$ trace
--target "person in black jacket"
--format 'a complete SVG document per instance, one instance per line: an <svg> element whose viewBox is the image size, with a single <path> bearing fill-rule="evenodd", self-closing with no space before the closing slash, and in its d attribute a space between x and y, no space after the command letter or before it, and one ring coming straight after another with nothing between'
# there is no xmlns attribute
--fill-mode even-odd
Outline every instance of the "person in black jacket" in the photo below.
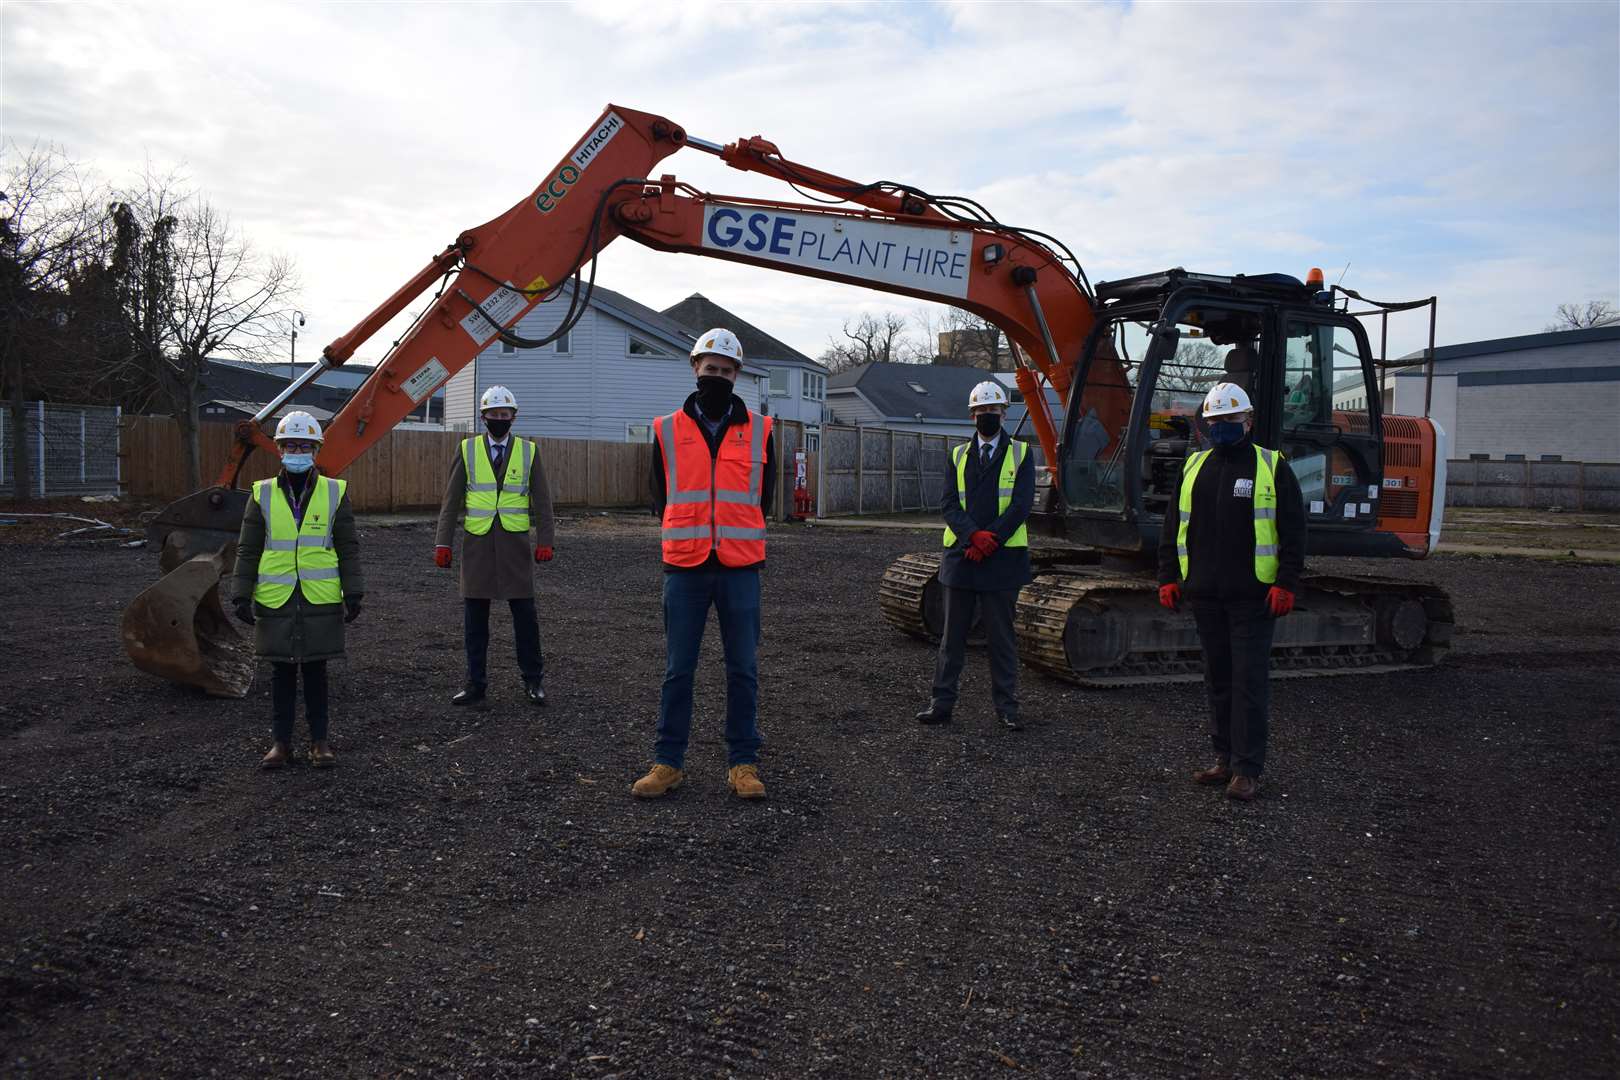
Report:
<svg viewBox="0 0 1620 1080"><path fill-rule="evenodd" d="M938 655L930 705L915 716L920 724L948 723L955 704L967 637L977 607L988 639L994 708L1001 723L1012 730L1022 729L1017 691L1017 648L1013 617L1019 590L1032 579L1025 522L1034 505L1035 473L1033 457L1027 444L1014 440L1001 426L1009 398L1001 383L988 380L975 386L968 401L978 434L970 442L956 446L948 453L941 509L946 524L939 578L945 589L945 624Z"/></svg>
<svg viewBox="0 0 1620 1080"><path fill-rule="evenodd" d="M1281 453L1257 446L1251 437L1253 411L1246 392L1236 384L1223 382L1210 389L1202 407L1214 448L1189 454L1170 502L1158 551L1160 603L1176 611L1186 595L1199 631L1210 710L1215 763L1193 774L1196 784L1225 785L1227 796L1248 802L1257 796L1266 753L1269 704L1269 659L1275 620L1291 612L1304 568L1305 512L1299 484Z"/></svg>

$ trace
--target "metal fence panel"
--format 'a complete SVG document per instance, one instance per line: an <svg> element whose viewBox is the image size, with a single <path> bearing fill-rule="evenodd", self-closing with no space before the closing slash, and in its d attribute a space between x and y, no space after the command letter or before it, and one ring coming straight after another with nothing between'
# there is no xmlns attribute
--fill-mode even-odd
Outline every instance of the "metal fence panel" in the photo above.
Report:
<svg viewBox="0 0 1620 1080"><path fill-rule="evenodd" d="M34 497L118 494L120 481L120 409L114 406L76 405L28 401L24 436L28 443L28 492ZM10 403L0 402L0 491L9 493L14 479Z"/></svg>
<svg viewBox="0 0 1620 1080"><path fill-rule="evenodd" d="M1607 511L1620 510L1620 463L1455 460L1447 463L1447 506L1459 507L1536 509L1556 506L1574 510Z"/></svg>

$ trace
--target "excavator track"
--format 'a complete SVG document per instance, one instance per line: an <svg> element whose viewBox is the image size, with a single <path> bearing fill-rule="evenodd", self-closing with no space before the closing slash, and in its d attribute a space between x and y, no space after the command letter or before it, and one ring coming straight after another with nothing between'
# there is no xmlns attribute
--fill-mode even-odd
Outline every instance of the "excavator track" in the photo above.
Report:
<svg viewBox="0 0 1620 1080"><path fill-rule="evenodd" d="M1015 615L1020 657L1032 667L1078 685L1101 688L1201 681L1203 660L1191 612L1171 613L1158 605L1156 582L1149 576L1097 567L1050 566L1021 591ZM1452 604L1444 591L1432 585L1383 578L1306 575L1293 613L1277 623L1272 654L1272 675L1278 678L1390 672L1434 666L1449 647L1453 628ZM881 592L883 612L890 623L912 635L937 640L942 621L941 587L924 576L938 571L939 555L905 555L886 571Z"/></svg>

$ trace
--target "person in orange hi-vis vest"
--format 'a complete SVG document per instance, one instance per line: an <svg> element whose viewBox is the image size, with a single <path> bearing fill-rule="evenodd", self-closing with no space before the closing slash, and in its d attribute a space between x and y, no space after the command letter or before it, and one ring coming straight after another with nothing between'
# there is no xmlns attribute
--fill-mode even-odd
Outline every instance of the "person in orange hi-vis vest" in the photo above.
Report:
<svg viewBox="0 0 1620 1080"><path fill-rule="evenodd" d="M772 499L775 464L771 418L753 412L732 390L743 363L742 346L733 332L719 327L700 335L690 357L698 387L678 411L656 419L652 475L655 512L660 515L664 578L663 601L667 659L653 767L632 786L635 797L661 797L681 784L693 710L694 675L710 607L717 611L725 657L728 787L738 797L752 800L766 795L757 767L761 738L757 724L757 646L761 628L760 575L766 552L766 508Z"/></svg>

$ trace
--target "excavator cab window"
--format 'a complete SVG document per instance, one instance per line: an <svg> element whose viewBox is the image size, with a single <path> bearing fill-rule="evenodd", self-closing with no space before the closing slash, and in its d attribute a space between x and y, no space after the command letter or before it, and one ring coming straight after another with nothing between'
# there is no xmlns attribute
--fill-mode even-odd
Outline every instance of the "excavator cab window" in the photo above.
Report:
<svg viewBox="0 0 1620 1080"><path fill-rule="evenodd" d="M1139 491L1141 512L1153 517L1164 513L1187 452L1207 446L1207 427L1199 416L1203 399L1215 382L1234 381L1251 390L1259 373L1265 321L1263 308L1205 301L1176 307L1172 320L1157 318L1158 311L1116 316L1102 329L1063 442L1063 498L1069 509L1126 514ZM1128 437L1133 423L1143 427L1139 438Z"/></svg>
<svg viewBox="0 0 1620 1080"><path fill-rule="evenodd" d="M1290 313L1286 316L1280 408L1280 445L1300 483L1310 522L1353 528L1370 528L1376 520L1382 473L1381 417L1369 349L1355 326Z"/></svg>

